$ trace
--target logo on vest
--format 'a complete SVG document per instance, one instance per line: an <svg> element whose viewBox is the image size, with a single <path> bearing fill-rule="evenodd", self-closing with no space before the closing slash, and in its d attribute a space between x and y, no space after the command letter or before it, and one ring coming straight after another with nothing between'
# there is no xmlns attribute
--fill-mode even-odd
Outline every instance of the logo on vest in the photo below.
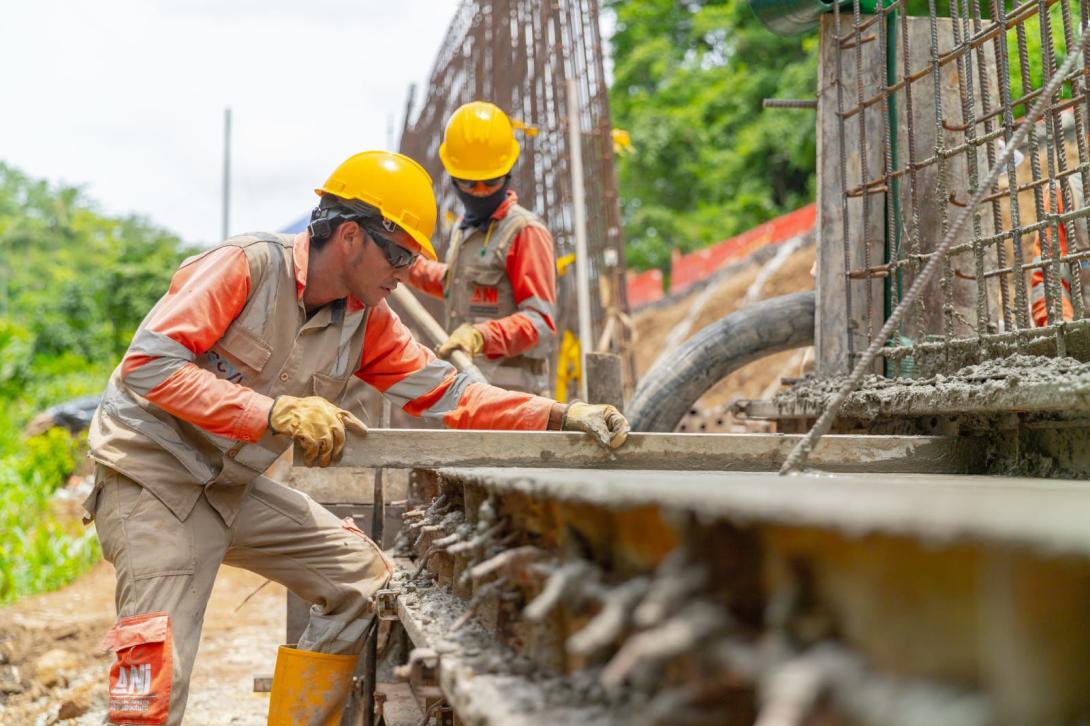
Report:
<svg viewBox="0 0 1090 726"><path fill-rule="evenodd" d="M498 305L499 289L495 286L487 286L475 285L473 294L469 304L474 305Z"/></svg>
<svg viewBox="0 0 1090 726"><path fill-rule="evenodd" d="M212 350L206 352L206 356L210 369L220 377L237 384L242 382L245 377L234 365L231 361Z"/></svg>

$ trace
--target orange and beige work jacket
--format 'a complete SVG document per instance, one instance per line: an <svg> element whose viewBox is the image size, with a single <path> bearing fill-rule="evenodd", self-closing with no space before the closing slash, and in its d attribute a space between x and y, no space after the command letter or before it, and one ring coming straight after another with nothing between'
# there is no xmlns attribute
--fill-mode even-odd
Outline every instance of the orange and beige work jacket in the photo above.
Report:
<svg viewBox="0 0 1090 726"><path fill-rule="evenodd" d="M1078 266L1073 271L1070 263L1060 263L1057 277L1061 287L1055 294L1059 296L1060 310L1054 311L1049 309L1046 294L1045 268L1041 267L1032 268L1028 293L1031 317L1036 328L1059 322L1053 319L1055 312L1059 313L1066 322L1074 319L1074 310L1072 298L1072 275L1080 274ZM1052 249L1053 241L1051 228L1045 227L1043 236L1047 245L1043 245L1041 231L1035 233L1033 241L1033 263L1037 265L1058 251ZM1069 239L1084 230L1086 222L1082 220L1058 223L1059 255L1067 255L1069 251ZM1068 179L1075 208L1081 208L1085 203L1081 181L1078 175L1071 175ZM1061 190L1055 189L1056 212L1062 214L1066 211ZM1085 232L1082 240L1076 240L1077 246L1085 248ZM1047 195L1045 201L1045 212L1051 212Z"/></svg>
<svg viewBox="0 0 1090 726"><path fill-rule="evenodd" d="M496 210L485 229L471 227L468 231L456 226L443 264L419 259L410 272L410 284L428 294L445 299L445 327L449 332L463 323L473 324L483 335L485 360L478 365L492 384L512 389L546 394L553 388L549 364L556 336L556 273L554 244L551 236L537 216L517 204L517 194L509 190L507 198Z"/></svg>
<svg viewBox="0 0 1090 726"><path fill-rule="evenodd" d="M276 395L317 395L339 404L352 375L361 378L411 415L433 417L454 428L509 429L546 429L552 400L473 383L416 341L385 302L371 309L352 297L326 305L308 318L302 299L307 280L309 237L257 234L232 238L219 247L183 262L165 295L141 323L124 358L110 378L89 432L92 458L145 486L181 519L185 519L202 493L230 526L251 481L289 447L291 440L268 429L269 413Z"/></svg>

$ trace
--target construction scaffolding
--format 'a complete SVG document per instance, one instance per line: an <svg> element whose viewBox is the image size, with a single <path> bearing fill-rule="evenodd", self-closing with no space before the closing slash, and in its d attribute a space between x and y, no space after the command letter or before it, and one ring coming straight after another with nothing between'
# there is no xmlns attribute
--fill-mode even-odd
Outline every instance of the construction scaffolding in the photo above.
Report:
<svg viewBox="0 0 1090 726"><path fill-rule="evenodd" d="M936 278L928 283L879 354L885 361L873 371L891 377L922 377L1017 353L1090 359L1086 262L1090 257L1085 190L1090 189L1088 58L1078 59L1006 165L994 175L989 174L1076 43L1076 25L1085 29L1090 21L1090 4L1083 0L1033 0L1016 5L996 0L982 11L981 4L954 0L941 9L935 0L896 0L869 13L857 0L822 17L818 97L818 295L816 337L819 375L845 374L858 361L948 233L957 215L984 186L984 196L946 255Z"/></svg>
<svg viewBox="0 0 1090 726"><path fill-rule="evenodd" d="M562 371L578 329L574 270L575 220L568 117L570 103L578 104L582 145L593 339L595 351L625 352L629 336L624 279L624 256L613 162L612 135L596 0L465 0L460 6L435 61L428 88L416 114L411 90L399 150L422 163L434 179L441 223L434 244L442 259L460 207L437 154L447 120L457 107L472 100L491 100L510 115L538 130L536 135L521 135L522 154L511 175L522 204L539 214L555 238L559 272L558 323ZM576 80L577 98L568 98L568 79Z"/></svg>

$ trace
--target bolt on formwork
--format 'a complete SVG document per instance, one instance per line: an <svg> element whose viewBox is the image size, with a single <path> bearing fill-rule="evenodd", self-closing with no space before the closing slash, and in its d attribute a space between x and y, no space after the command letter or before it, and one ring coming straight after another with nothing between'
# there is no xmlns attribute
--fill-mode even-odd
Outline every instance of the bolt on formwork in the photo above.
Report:
<svg viewBox="0 0 1090 726"><path fill-rule="evenodd" d="M882 348L875 372L891 377L920 377L1015 353L1090 358L1086 287L1090 280L1087 191L1090 187L1088 59L1082 56L1046 102L1043 114L997 176L989 174L1054 76L1090 20L1090 4L1085 0L971 3L966 0L896 0L867 14L856 0L822 18L818 100L819 231L817 353L819 375L837 375L851 370L933 255L958 214L993 176L970 221L962 227L939 270Z"/></svg>
<svg viewBox="0 0 1090 726"><path fill-rule="evenodd" d="M593 337L599 350L625 351L629 339L624 274L624 254L613 160L612 133L596 0L466 0L460 5L434 63L427 90L417 112L413 113L411 92L400 143L401 151L420 161L434 178L441 222L435 249L443 256L459 206L437 154L446 122L457 107L472 100L490 100L514 118L538 130L534 135L520 134L521 156L511 173L522 204L541 216L555 239L557 259L562 270L558 280L558 332L577 329L574 265L570 264L575 251L574 217L568 131L569 104L578 104L582 141ZM568 97L567 79L576 79L577 96Z"/></svg>

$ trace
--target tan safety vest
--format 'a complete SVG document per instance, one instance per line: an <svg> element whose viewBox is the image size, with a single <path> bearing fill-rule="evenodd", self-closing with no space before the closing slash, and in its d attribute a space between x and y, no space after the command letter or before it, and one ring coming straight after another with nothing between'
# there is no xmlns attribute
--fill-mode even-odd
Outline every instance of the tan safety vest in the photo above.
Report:
<svg viewBox="0 0 1090 726"><path fill-rule="evenodd" d="M506 263L509 247L518 234L527 227L545 228L542 221L532 212L514 203L502 219L494 220L483 230L474 226L465 231L456 225L446 254L447 273L444 281L445 311L445 328L450 331L465 323L475 324L505 317L519 311L514 299L512 284L507 275ZM492 385L551 397L552 382L550 368L553 340L543 338L534 348L516 356L491 360L481 357L474 361Z"/></svg>
<svg viewBox="0 0 1090 726"><path fill-rule="evenodd" d="M293 260L293 236L261 233L231 238L221 245L243 248L250 270L250 293L243 310L209 351L198 356L167 337L145 330L146 319L137 330L131 348L146 354L189 358L197 366L266 395L320 396L338 404L360 363L369 308L346 313L345 299L328 304L307 320L302 300L298 298ZM133 392L120 379L120 365L110 378L89 432L92 458L142 484L183 520L202 492L230 526L252 481L292 444L290 438L266 432L259 442L248 444L212 434L175 417Z"/></svg>

